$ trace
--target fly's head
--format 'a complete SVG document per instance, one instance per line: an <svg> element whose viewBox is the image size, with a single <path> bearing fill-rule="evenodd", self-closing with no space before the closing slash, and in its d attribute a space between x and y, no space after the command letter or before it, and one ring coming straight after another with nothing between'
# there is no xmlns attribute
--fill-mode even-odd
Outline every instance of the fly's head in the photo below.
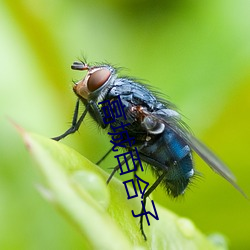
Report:
<svg viewBox="0 0 250 250"><path fill-rule="evenodd" d="M77 70L86 70L87 72L86 76L83 79L76 83L73 89L76 95L82 99L86 100L95 99L99 101L101 101L104 97L105 96L107 87L114 81L116 77L116 73L114 68L109 65L91 66L85 63L81 62L74 62L71 67L72 69Z"/></svg>

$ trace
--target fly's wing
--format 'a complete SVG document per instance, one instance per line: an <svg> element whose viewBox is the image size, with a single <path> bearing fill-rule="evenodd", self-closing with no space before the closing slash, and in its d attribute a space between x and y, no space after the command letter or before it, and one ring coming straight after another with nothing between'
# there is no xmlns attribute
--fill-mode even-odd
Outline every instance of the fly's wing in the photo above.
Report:
<svg viewBox="0 0 250 250"><path fill-rule="evenodd" d="M167 127L168 127L172 130L183 140L211 167L214 171L220 175L235 187L241 194L247 198L248 198L241 188L237 185L235 176L233 174L225 164L209 149L201 142L190 133L187 128L183 124L178 116L173 115L169 115L169 111L167 111L167 115L163 115L161 111L158 115L156 111L153 115L155 119L162 123Z"/></svg>
<svg viewBox="0 0 250 250"><path fill-rule="evenodd" d="M236 188L241 194L247 198L248 198L241 188L237 185L235 176L233 174L225 164L209 149L201 142L196 138L190 134L186 134L185 136L181 136L194 151L210 166L213 170L224 178Z"/></svg>

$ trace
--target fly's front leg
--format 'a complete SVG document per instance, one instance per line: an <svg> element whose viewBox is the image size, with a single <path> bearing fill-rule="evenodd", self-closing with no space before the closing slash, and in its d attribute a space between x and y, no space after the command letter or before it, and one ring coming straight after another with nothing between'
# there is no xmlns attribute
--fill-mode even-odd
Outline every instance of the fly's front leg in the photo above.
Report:
<svg viewBox="0 0 250 250"><path fill-rule="evenodd" d="M96 103L92 100L91 101L90 99L89 104L91 108L90 112L94 114L94 117L97 123L104 129L106 128L108 124L105 124L103 120L103 114L102 114L100 109Z"/></svg>
<svg viewBox="0 0 250 250"><path fill-rule="evenodd" d="M75 133L79 128L88 111L89 111L89 103L86 107L86 108L80 117L78 121L77 118L78 120L79 104L79 98L76 103L71 127L64 133L62 135L52 138L54 140L58 141L62 139L70 134Z"/></svg>

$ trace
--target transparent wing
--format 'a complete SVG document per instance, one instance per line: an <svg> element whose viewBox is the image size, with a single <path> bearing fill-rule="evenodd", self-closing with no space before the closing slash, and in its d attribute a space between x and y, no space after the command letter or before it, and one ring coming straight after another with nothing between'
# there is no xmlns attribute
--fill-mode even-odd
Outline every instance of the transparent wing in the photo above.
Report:
<svg viewBox="0 0 250 250"><path fill-rule="evenodd" d="M158 114L154 113L153 115L151 112L150 116L152 115L153 117L175 132L179 137L187 143L190 147L194 151L210 166L210 168L220 175L235 187L241 194L247 198L248 198L241 188L237 185L235 176L233 174L225 164L209 149L201 142L190 133L186 127L182 122L179 117L166 115Z"/></svg>

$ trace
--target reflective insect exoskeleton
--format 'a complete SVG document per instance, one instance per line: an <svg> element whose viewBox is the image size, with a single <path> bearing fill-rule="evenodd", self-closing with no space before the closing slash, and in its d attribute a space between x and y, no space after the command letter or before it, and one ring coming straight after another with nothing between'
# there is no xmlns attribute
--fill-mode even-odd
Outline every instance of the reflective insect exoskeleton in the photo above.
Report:
<svg viewBox="0 0 250 250"><path fill-rule="evenodd" d="M103 117L106 115L102 112L107 100L111 103L117 101L118 97L122 105L126 117L126 121L123 116L117 118L111 125L118 127L122 124L128 123L131 125L126 128L130 137L134 138L134 146L136 146L141 160L150 165L157 178L155 182L146 192L143 199L146 205L146 199L150 194L159 184L163 184L169 195L176 197L183 194L194 174L194 165L192 157L192 151L194 151L215 171L227 180L237 189L244 194L236 183L233 175L229 169L205 146L190 133L176 110L174 105L167 101L160 98L145 85L131 78L125 77L118 77L116 69L108 64L91 66L83 62L73 62L72 69L78 70L84 70L88 72L85 77L74 85L73 89L78 98L75 109L72 125L65 133L52 139L59 140L72 133L77 131L87 113L104 129L106 128L111 131L109 122L105 123ZM78 119L79 105L81 101L85 105L85 110ZM108 181L109 182L114 174L119 168L116 167L112 173ZM142 216L140 222L140 227L145 238L143 230ZM130 150L131 146L127 144L124 149Z"/></svg>

